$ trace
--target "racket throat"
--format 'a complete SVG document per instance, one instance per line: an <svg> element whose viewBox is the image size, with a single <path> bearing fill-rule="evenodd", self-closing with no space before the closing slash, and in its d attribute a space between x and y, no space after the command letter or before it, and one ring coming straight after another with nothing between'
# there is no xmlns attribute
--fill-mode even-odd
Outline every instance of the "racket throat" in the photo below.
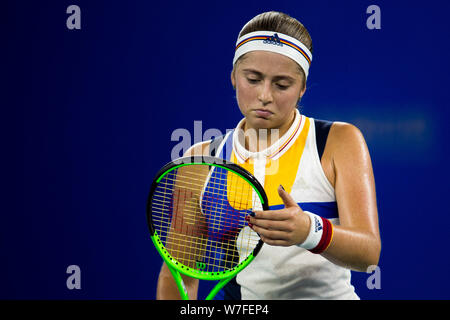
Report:
<svg viewBox="0 0 450 320"><path fill-rule="evenodd" d="M189 300L188 292L181 275L178 271L169 265L167 264L168 267L174 278L176 284L179 290L182 300Z"/></svg>

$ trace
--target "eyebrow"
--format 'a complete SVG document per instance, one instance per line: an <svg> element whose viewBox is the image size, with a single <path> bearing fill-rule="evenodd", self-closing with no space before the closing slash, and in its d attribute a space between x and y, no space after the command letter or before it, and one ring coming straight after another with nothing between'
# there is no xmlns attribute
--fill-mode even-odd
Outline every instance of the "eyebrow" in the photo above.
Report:
<svg viewBox="0 0 450 320"><path fill-rule="evenodd" d="M287 80L292 82L295 81L295 78L292 77L287 75L276 75L278 76L274 76L274 80L278 81L279 80ZM247 69L243 69L243 72L256 74L258 76L262 77L263 75L264 74L254 69L246 68Z"/></svg>

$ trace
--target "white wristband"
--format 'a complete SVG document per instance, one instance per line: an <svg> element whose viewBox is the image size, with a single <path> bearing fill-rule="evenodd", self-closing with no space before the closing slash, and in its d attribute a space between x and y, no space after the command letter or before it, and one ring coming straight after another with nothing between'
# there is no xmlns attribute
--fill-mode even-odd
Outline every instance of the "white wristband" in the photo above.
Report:
<svg viewBox="0 0 450 320"><path fill-rule="evenodd" d="M310 228L309 233L307 237L303 243L296 245L298 246L305 249L309 250L314 249L318 245L321 240L323 232L323 226L321 217L317 215L307 211L303 211L309 216L311 222L310 224Z"/></svg>

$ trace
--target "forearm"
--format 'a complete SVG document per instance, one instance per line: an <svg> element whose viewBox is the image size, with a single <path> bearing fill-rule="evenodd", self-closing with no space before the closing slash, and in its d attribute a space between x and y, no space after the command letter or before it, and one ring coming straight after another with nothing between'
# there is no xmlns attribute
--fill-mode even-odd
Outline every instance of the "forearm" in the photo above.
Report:
<svg viewBox="0 0 450 320"><path fill-rule="evenodd" d="M368 267L371 265L377 265L381 249L381 245L379 237L369 232L365 232L341 226L333 226L333 238L327 250L322 253L322 256L336 264L356 271L366 272Z"/></svg>
<svg viewBox="0 0 450 320"><path fill-rule="evenodd" d="M164 263L161 269L158 280L157 289L156 300L177 300L181 299L181 296L175 281L170 271L165 263ZM196 300L198 291L198 279L191 278L186 276L182 275L183 281L185 285L188 292L188 295L191 300Z"/></svg>

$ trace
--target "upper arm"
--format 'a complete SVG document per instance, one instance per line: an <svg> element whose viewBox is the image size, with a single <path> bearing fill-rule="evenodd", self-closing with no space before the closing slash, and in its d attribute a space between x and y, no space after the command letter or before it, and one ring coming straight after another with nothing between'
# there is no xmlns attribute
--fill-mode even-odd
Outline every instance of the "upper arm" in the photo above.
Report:
<svg viewBox="0 0 450 320"><path fill-rule="evenodd" d="M334 174L334 184L339 213L340 225L370 233L375 237L379 237L378 224L378 216L376 199L375 184L371 160L368 148L364 138L360 130L351 124L336 122L330 130L329 141L327 141L327 148L330 147L332 163Z"/></svg>

